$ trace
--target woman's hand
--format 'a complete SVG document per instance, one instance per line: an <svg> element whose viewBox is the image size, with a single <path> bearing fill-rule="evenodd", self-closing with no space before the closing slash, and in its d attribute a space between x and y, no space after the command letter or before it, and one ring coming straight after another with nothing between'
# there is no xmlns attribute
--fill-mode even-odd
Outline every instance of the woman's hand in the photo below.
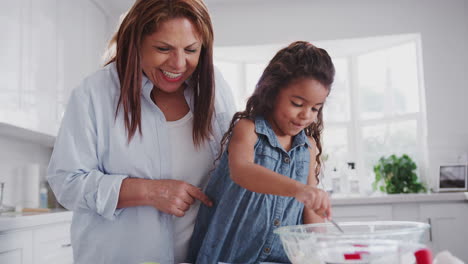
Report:
<svg viewBox="0 0 468 264"><path fill-rule="evenodd" d="M146 198L150 204L150 205L163 212L180 217L184 216L186 212L195 201L195 200L199 200L206 205L211 207L212 203L208 197L201 191L201 189L188 183L183 181L166 179L168 180L149 180L146 186Z"/></svg>
<svg viewBox="0 0 468 264"><path fill-rule="evenodd" d="M331 218L330 200L327 192L312 186L306 185L302 185L299 189L295 196L296 199L304 204L308 208L314 210L317 215L322 216L326 216L327 218Z"/></svg>

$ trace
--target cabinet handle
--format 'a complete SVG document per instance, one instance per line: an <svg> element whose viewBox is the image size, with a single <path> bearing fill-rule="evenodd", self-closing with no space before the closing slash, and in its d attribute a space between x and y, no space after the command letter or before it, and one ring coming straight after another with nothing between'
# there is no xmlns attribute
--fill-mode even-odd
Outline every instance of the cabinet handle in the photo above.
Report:
<svg viewBox="0 0 468 264"><path fill-rule="evenodd" d="M61 248L64 248L71 247L71 243L67 243L69 244L63 244L62 243Z"/></svg>
<svg viewBox="0 0 468 264"><path fill-rule="evenodd" d="M431 218L428 218L427 221L430 226L429 229L429 241L432 242L433 240L432 233L432 229Z"/></svg>

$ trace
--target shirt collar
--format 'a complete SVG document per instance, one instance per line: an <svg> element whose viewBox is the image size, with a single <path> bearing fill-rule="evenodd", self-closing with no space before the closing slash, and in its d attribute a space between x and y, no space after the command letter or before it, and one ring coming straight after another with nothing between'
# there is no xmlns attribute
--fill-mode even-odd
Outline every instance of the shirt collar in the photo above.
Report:
<svg viewBox="0 0 468 264"><path fill-rule="evenodd" d="M265 118L261 116L259 116L255 118L255 129L256 133L264 135L267 139L269 143L272 147L282 148L281 144L279 142L276 135L273 130L271 126ZM295 136L294 137L293 142L291 148L291 150L298 146L308 145L306 146L310 148L310 143L308 138L303 129L300 133Z"/></svg>

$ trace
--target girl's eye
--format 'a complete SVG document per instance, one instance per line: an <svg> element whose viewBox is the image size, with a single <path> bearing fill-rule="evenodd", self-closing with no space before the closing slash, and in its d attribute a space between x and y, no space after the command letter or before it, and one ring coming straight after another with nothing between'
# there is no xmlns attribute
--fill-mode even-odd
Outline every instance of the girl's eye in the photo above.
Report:
<svg viewBox="0 0 468 264"><path fill-rule="evenodd" d="M319 110L320 109L314 108L310 109L314 112L318 112Z"/></svg>
<svg viewBox="0 0 468 264"><path fill-rule="evenodd" d="M194 53L197 52L197 49L186 49L186 52L190 53Z"/></svg>
<svg viewBox="0 0 468 264"><path fill-rule="evenodd" d="M302 104L295 103L294 101L291 101L292 105L296 107L302 107Z"/></svg>

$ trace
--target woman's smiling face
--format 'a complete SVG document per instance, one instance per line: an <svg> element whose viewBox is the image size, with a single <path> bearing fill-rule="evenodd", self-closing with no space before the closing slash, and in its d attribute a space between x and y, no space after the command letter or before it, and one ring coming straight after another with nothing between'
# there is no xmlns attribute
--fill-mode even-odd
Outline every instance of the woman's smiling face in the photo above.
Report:
<svg viewBox="0 0 468 264"><path fill-rule="evenodd" d="M141 60L143 71L156 88L167 93L172 93L180 90L184 81L188 79L195 70L199 61L202 44L200 35L188 18L175 18L164 22L158 27L157 31L144 37L141 46Z"/></svg>

